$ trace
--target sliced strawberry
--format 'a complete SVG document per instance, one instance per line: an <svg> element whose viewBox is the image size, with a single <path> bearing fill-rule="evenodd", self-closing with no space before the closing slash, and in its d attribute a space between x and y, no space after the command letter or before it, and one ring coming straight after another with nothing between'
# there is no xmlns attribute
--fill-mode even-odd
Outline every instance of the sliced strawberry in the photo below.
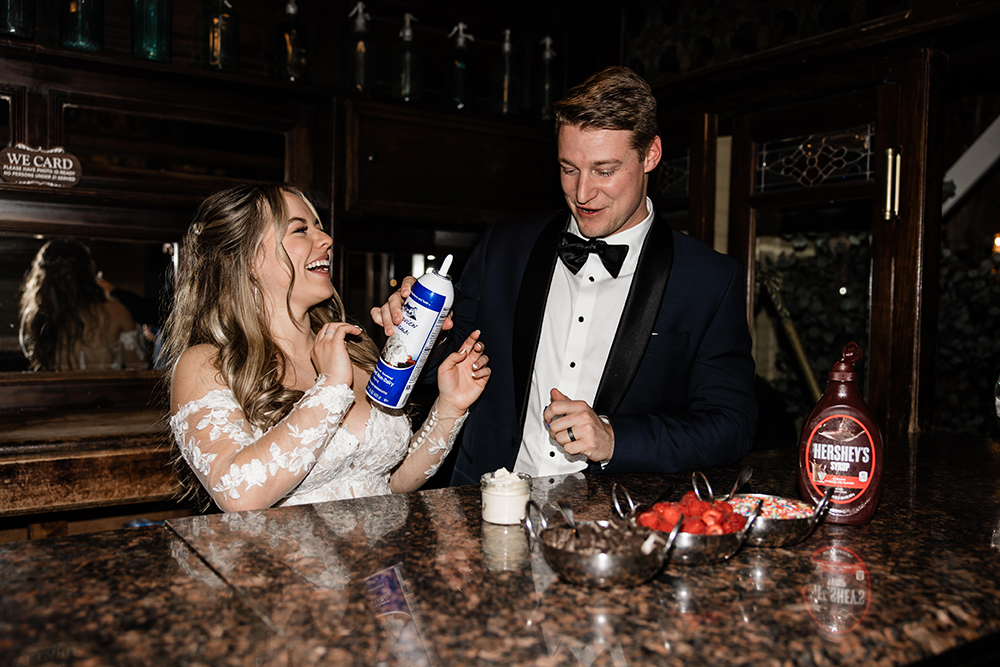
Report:
<svg viewBox="0 0 1000 667"><path fill-rule="evenodd" d="M722 525L723 519L723 514L718 509L710 508L700 516L707 526L712 526L718 524Z"/></svg>

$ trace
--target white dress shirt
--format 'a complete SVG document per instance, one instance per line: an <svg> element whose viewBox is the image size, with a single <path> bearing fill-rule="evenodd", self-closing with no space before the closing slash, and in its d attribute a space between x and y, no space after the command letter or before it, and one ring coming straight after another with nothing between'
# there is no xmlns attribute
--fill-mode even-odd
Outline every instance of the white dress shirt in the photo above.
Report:
<svg viewBox="0 0 1000 667"><path fill-rule="evenodd" d="M618 277L613 279L596 254L590 254L581 270L575 276L562 261L557 261L549 291L531 381L526 419L520 448L514 470L537 476L568 474L586 469L588 462L584 455L570 455L550 435L541 413L550 402L550 390L555 387L572 400L582 400L592 407L637 265L640 251L653 219L653 203L647 198L648 216L636 226L604 238L611 245L628 245L629 249ZM582 238L576 220L571 216L568 231Z"/></svg>

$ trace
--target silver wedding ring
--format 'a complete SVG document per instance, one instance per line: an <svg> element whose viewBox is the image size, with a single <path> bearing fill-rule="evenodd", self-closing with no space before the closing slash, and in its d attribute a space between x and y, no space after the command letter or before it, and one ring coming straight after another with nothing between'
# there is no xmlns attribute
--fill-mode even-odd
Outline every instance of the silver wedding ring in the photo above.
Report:
<svg viewBox="0 0 1000 667"><path fill-rule="evenodd" d="M576 439L573 433L572 427L568 427L567 430L568 435L571 442L575 442L577 440Z"/></svg>

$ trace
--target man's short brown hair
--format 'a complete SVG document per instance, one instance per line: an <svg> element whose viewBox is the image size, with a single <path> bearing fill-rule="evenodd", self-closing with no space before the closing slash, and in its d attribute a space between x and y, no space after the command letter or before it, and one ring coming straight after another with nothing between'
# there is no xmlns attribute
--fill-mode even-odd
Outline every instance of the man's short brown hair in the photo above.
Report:
<svg viewBox="0 0 1000 667"><path fill-rule="evenodd" d="M639 153L640 159L644 159L649 146L658 134L657 121L657 103L646 81L626 67L612 66L600 71L569 90L563 99L553 104L556 135L564 124L584 128L632 131L632 145Z"/></svg>

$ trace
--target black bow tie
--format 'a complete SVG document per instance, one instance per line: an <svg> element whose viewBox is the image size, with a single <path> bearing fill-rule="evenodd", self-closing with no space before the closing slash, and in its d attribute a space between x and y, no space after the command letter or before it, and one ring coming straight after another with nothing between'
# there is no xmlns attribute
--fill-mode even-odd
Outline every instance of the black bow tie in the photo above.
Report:
<svg viewBox="0 0 1000 667"><path fill-rule="evenodd" d="M589 253L596 253L611 276L617 278L628 252L628 245L610 245L600 239L583 239L569 232L562 232L559 243L558 252L561 259L574 274L578 273L585 263Z"/></svg>

